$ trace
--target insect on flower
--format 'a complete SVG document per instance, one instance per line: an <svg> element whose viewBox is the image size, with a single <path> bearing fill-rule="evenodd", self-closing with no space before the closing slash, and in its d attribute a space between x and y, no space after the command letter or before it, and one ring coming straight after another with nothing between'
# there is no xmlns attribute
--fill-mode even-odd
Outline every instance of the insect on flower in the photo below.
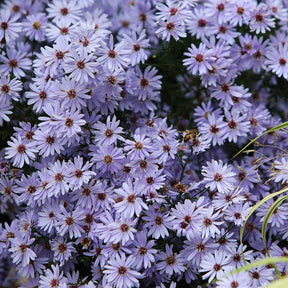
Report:
<svg viewBox="0 0 288 288"><path fill-rule="evenodd" d="M197 137L199 133L197 129L190 129L192 130L188 130L184 136L183 140L185 143L189 142L189 141L194 139L197 138Z"/></svg>

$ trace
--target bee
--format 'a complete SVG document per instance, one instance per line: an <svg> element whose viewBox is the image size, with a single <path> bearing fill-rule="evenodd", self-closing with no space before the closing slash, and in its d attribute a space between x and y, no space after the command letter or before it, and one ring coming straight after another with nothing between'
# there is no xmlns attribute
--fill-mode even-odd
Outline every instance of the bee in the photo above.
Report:
<svg viewBox="0 0 288 288"><path fill-rule="evenodd" d="M187 130L186 134L185 134L183 139L184 143L186 143L190 141L192 139L198 138L197 137L199 133L197 129L192 129L188 131Z"/></svg>

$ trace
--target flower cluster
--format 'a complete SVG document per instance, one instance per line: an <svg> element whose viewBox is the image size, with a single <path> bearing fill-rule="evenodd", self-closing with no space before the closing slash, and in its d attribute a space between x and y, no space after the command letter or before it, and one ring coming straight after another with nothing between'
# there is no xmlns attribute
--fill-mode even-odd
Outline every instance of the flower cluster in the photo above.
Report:
<svg viewBox="0 0 288 288"><path fill-rule="evenodd" d="M266 247L261 241L261 227L273 199L261 206L246 225L244 244L240 244L240 229L252 206L271 193L284 187L288 181L288 130L265 133L247 153L231 159L250 140L284 121L288 110L286 98L288 73L288 1L224 0L140 0L128 1L58 0L44 1L5 0L0 9L0 154L0 282L3 287L75 288L194 287L203 285L220 288L262 287L274 280L278 274L287 275L287 264L255 268L249 272L227 275L228 272L266 256L287 256L288 221L287 202L278 207L269 219ZM183 113L177 114L173 107L182 104ZM168 101L171 93L174 101Z"/></svg>

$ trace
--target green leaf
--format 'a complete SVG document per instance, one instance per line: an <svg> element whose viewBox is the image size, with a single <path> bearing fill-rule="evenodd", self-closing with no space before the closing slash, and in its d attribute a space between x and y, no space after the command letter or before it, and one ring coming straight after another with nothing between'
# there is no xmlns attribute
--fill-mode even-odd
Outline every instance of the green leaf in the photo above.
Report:
<svg viewBox="0 0 288 288"><path fill-rule="evenodd" d="M283 262L288 262L288 257L268 257L270 258L265 258L261 259L249 264L247 264L244 266L240 268L234 270L227 274L226 275L238 273L244 271L248 271L252 269L253 268L260 266L265 266L269 264L273 264Z"/></svg>
<svg viewBox="0 0 288 288"><path fill-rule="evenodd" d="M275 201L271 206L265 216L262 226L262 237L265 248L266 246L266 232L268 223L271 216L274 212L277 207L286 199L288 198L288 195L285 195Z"/></svg>
<svg viewBox="0 0 288 288"><path fill-rule="evenodd" d="M240 230L240 245L243 246L243 235L246 223L247 223L247 221L253 213L256 210L264 203L270 199L283 193L287 191L288 191L288 187L286 187L278 191L271 194L270 194L264 198L256 204L250 208L249 214L247 215L243 224Z"/></svg>
<svg viewBox="0 0 288 288"><path fill-rule="evenodd" d="M260 135L253 139L243 148L236 154L232 157L232 159L239 155L242 152L254 142L259 138L265 134L276 131L277 130L283 129L287 127L288 127L288 122L284 122L284 123L278 125L266 131Z"/></svg>
<svg viewBox="0 0 288 288"><path fill-rule="evenodd" d="M265 288L281 288L288 287L288 277L283 277L285 278L278 279L269 284L270 285L265 286Z"/></svg>

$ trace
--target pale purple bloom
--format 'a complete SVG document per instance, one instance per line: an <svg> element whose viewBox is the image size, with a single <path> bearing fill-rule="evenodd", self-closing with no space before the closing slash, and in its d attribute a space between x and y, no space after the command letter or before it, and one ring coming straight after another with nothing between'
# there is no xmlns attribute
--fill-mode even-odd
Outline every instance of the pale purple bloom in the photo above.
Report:
<svg viewBox="0 0 288 288"><path fill-rule="evenodd" d="M250 13L249 22L249 26L252 32L255 31L257 35L258 34L261 33L259 32L264 33L268 30L269 31L276 26L273 18L271 17L272 15L271 11L268 10L268 6L264 3L259 3L256 8L251 11Z"/></svg>
<svg viewBox="0 0 288 288"><path fill-rule="evenodd" d="M57 0L59 1L54 1L51 3L49 3L47 10L48 14L48 18L53 18L54 21L57 22L65 19L66 22L74 23L80 20L80 18L82 15L82 11L77 4L78 3L74 0L70 1L66 0Z"/></svg>
<svg viewBox="0 0 288 288"><path fill-rule="evenodd" d="M52 240L50 240L50 243L51 249L54 253L54 260L60 263L58 264L61 266L63 266L71 257L73 252L74 254L76 251L73 245L73 242L67 242L66 238L60 237Z"/></svg>
<svg viewBox="0 0 288 288"><path fill-rule="evenodd" d="M88 54L87 56L81 55L72 49L71 49L67 55L67 56L64 61L63 68L66 73L68 73L70 78L75 80L80 83L86 83L91 79L95 78L95 73L98 73L96 59L93 54Z"/></svg>
<svg viewBox="0 0 288 288"><path fill-rule="evenodd" d="M9 12L9 11L2 9L1 8L0 17L0 39L5 39L7 43L11 42L17 38L22 29L22 24L20 21L18 22L20 15L14 14L14 15Z"/></svg>
<svg viewBox="0 0 288 288"><path fill-rule="evenodd" d="M228 141L236 143L238 137L242 137L247 136L248 133L250 129L250 122L245 119L246 117L237 112L232 110L232 114L227 110L225 110L225 116L227 120L227 125L229 129L228 137Z"/></svg>
<svg viewBox="0 0 288 288"><path fill-rule="evenodd" d="M7 143L10 147L6 147L6 154L5 156L8 160L12 158L13 162L13 165L18 166L16 167L22 168L24 165L24 163L28 164L32 161L35 160L36 156L35 154L37 151L34 146L35 145L33 142L29 143L24 143L24 142L18 134L17 133L16 138L12 136L11 139L13 141L8 141Z"/></svg>
<svg viewBox="0 0 288 288"><path fill-rule="evenodd" d="M159 20L158 26L159 25L160 25L160 29L159 27L155 32L158 37L161 37L162 40L170 41L171 36L177 41L181 37L186 37L185 27L182 20L178 19L175 18L175 19L170 18L169 20L165 21Z"/></svg>
<svg viewBox="0 0 288 288"><path fill-rule="evenodd" d="M288 79L288 45L286 42L283 47L283 45L279 45L278 47L271 46L268 50L265 56L266 56L267 60L265 61L265 65L267 65L268 69L269 70L270 70L274 73L279 77L283 76L286 79Z"/></svg>
<svg viewBox="0 0 288 288"><path fill-rule="evenodd" d="M135 248L133 248L133 254L132 254L135 258L134 263L137 269L139 269L143 266L145 269L151 267L152 265L155 261L155 255L157 252L157 250L152 248L155 246L155 241L153 240L148 241L147 238L147 231L145 230L141 230L143 231L140 231L136 234L134 242Z"/></svg>
<svg viewBox="0 0 288 288"><path fill-rule="evenodd" d="M83 184L87 184L92 177L96 175L97 174L93 171L89 171L89 170L93 164L88 162L84 163L83 162L83 158L79 156L76 158L75 156L73 162L68 162L68 179L69 185L72 189L76 189L80 188Z"/></svg>
<svg viewBox="0 0 288 288"><path fill-rule="evenodd" d="M125 141L124 140L124 138L120 135L119 134L123 133L123 128L118 126L120 122L118 119L116 122L116 118L114 114L112 120L109 114L106 121L106 124L103 123L99 121L94 124L92 128L96 130L94 133L96 137L95 136L95 141L99 143L100 145L103 144L111 145L111 143L116 144L117 140Z"/></svg>
<svg viewBox="0 0 288 288"><path fill-rule="evenodd" d="M121 188L115 190L116 194L123 199L122 201L118 202L113 205L117 212L124 216L125 217L132 218L135 213L138 218L143 209L147 210L149 208L148 207L143 201L140 197L143 192L144 189L137 182L133 184L130 179L126 182L124 182Z"/></svg>
<svg viewBox="0 0 288 288"><path fill-rule="evenodd" d="M10 101L8 102L6 102L3 100L4 101L0 101L0 126L3 126L4 121L9 122L10 120L10 119L7 115L14 113L11 111L13 108L13 107Z"/></svg>
<svg viewBox="0 0 288 288"><path fill-rule="evenodd" d="M24 53L21 51L17 50L13 48L8 48L7 51L7 57L3 56L5 55L0 55L0 59L3 64L0 65L0 73L10 73L10 72L14 74L16 78L20 78L25 76L25 72L22 70L26 70L30 71L31 67L31 60L27 57L26 53Z"/></svg>
<svg viewBox="0 0 288 288"><path fill-rule="evenodd" d="M29 37L30 40L43 41L46 39L46 35L45 31L47 26L47 19L45 14L43 13L40 13L36 14L27 16L26 20L23 24L23 31L27 37Z"/></svg>
<svg viewBox="0 0 288 288"><path fill-rule="evenodd" d="M68 192L69 188L68 178L69 176L69 171L67 171L67 163L64 161L60 162L58 159L55 163L50 163L49 167L48 168L48 173L50 177L50 180L46 187L49 190L48 195L58 196L60 194L64 195Z"/></svg>
<svg viewBox="0 0 288 288"><path fill-rule="evenodd" d="M183 65L188 66L188 70L191 74L195 75L207 73L207 71L212 69L211 62L215 60L215 57L213 56L213 52L211 49L207 49L205 44L201 43L200 44L198 49L194 44L191 44L191 48L187 48L189 52L185 52L184 55L188 57L183 60Z"/></svg>
<svg viewBox="0 0 288 288"><path fill-rule="evenodd" d="M55 232L56 225L58 216L59 216L60 210L59 206L56 200L52 200L50 201L46 201L46 203L38 213L38 219L37 226L44 230L48 232L48 233Z"/></svg>
<svg viewBox="0 0 288 288"><path fill-rule="evenodd" d="M249 274L247 271L243 271L236 274L232 274L228 276L222 278L218 281L217 282L217 288L229 288L233 287L242 288L250 287L249 284Z"/></svg>
<svg viewBox="0 0 288 288"><path fill-rule="evenodd" d="M11 248L9 248L9 252L11 252L12 262L16 264L21 264L23 267L29 264L29 262L35 260L36 256L37 256L34 251L30 248L29 247L34 243L35 239L33 238L30 239L29 237L24 235L21 233L17 233L15 238L11 238L10 241L11 244Z"/></svg>
<svg viewBox="0 0 288 288"><path fill-rule="evenodd" d="M204 175L203 184L208 188L211 190L215 190L216 189L221 193L225 193L233 189L236 182L236 180L234 177L236 174L231 170L233 169L230 165L224 164L223 166L223 161L221 160L217 161L213 160L211 162L207 162L207 166L203 166L202 171L203 177Z"/></svg>
<svg viewBox="0 0 288 288"><path fill-rule="evenodd" d="M220 278L226 273L233 269L232 268L229 264L231 260L228 255L227 253L222 250L217 250L213 253L210 253L204 256L201 261L200 264L201 269L198 271L206 273L201 277L204 279L208 279L209 284L214 278L220 279L218 278Z"/></svg>
<svg viewBox="0 0 288 288"><path fill-rule="evenodd" d="M73 239L73 237L77 238L81 237L81 233L85 232L84 231L82 226L84 225L84 217L85 219L84 211L79 209L79 208L74 210L74 211L69 212L64 208L62 208L60 213L58 214L57 215L57 220L56 229L60 236L68 235L69 234L70 239Z"/></svg>
<svg viewBox="0 0 288 288"><path fill-rule="evenodd" d="M207 122L201 122L198 127L200 133L215 146L216 144L221 145L223 144L228 135L228 127L227 129L226 124L223 120L223 116L221 115L217 116L216 112L212 114L208 114L207 116L208 120Z"/></svg>
<svg viewBox="0 0 288 288"><path fill-rule="evenodd" d="M103 43L103 49L102 47L98 49L97 54L99 57L97 60L97 64L107 68L112 71L118 69L122 70L128 66L129 60L128 53L129 55L129 50L126 50L125 47L126 45L124 41L117 43L114 48L114 44L113 35L111 35L109 40L109 44L107 45Z"/></svg>
<svg viewBox="0 0 288 288"><path fill-rule="evenodd" d="M62 288L66 287L66 279L67 278L63 277L63 272L60 273L59 266L57 265L52 265L51 268L53 269L48 269L44 270L45 272L45 277L44 275L40 275L39 288Z"/></svg>
<svg viewBox="0 0 288 288"><path fill-rule="evenodd" d="M146 48L150 47L149 40L147 37L145 29L143 29L139 35L140 36L137 36L135 31L133 31L131 36L130 36L126 34L123 35L124 39L126 42L126 49L131 52L130 53L130 62L133 67L137 64L142 63L147 59L150 54L149 50L144 48Z"/></svg>
<svg viewBox="0 0 288 288"><path fill-rule="evenodd" d="M161 80L162 76L160 75L156 75L158 71L155 67L147 66L144 72L142 73L139 67L140 66L136 66L136 75L137 79L134 80L137 81L138 85L137 86L137 95L139 100L144 100L160 90L161 88Z"/></svg>
<svg viewBox="0 0 288 288"><path fill-rule="evenodd" d="M3 102L3 106L5 102L8 104L10 99L12 99L15 101L19 101L20 96L18 92L22 90L22 82L14 78L15 79L9 79L11 78L7 75L2 74L0 78L0 102Z"/></svg>
<svg viewBox="0 0 288 288"><path fill-rule="evenodd" d="M155 239L164 238L169 235L168 229L166 228L171 228L171 217L169 217L167 213L163 214L159 211L159 209L155 210L153 206L150 206L150 209L147 211L145 211L145 215L147 215L143 217L143 220L145 220L144 228L147 228L148 232L147 236L151 236Z"/></svg>
<svg viewBox="0 0 288 288"><path fill-rule="evenodd" d="M107 265L105 265L103 273L104 273L104 277L106 278L109 285L114 288L126 288L139 287L139 283L138 279L142 278L142 274L135 270L133 270L133 266L134 260L132 256L130 256L127 258L124 256L121 257L117 256L115 257L117 258L113 258L108 261Z"/></svg>
<svg viewBox="0 0 288 288"><path fill-rule="evenodd" d="M89 91L86 84L80 83L79 82L74 80L75 79L69 79L68 77L64 77L61 82L60 82L56 91L55 92L60 98L63 102L63 106L67 107L68 108L72 107L80 110L82 108L87 106L87 100L91 98L91 97L92 96L88 95Z"/></svg>
<svg viewBox="0 0 288 288"><path fill-rule="evenodd" d="M195 234L197 234L200 228L201 221L202 217L202 213L205 214L205 210L203 210L203 207L197 207L196 209L196 202L191 203L191 200L187 199L186 199L184 203L179 203L175 206L176 207L171 209L171 226L173 226L173 229L176 230L177 236L186 236L189 240L194 238Z"/></svg>
<svg viewBox="0 0 288 288"><path fill-rule="evenodd" d="M68 109L63 113L59 115L54 116L56 121L51 123L51 124L56 126L57 132L57 134L63 136L61 137L66 137L70 138L74 136L76 140L80 138L77 134L81 132L81 126L85 125L84 114L81 114L79 109L76 109L73 105L68 111Z"/></svg>
<svg viewBox="0 0 288 288"><path fill-rule="evenodd" d="M217 226L221 225L225 222L219 220L221 216L220 211L219 210L215 212L213 207L208 207L203 211L201 224L200 225L200 229L203 238L210 237L215 238L217 234L218 236L220 233L220 231L218 227Z"/></svg>
<svg viewBox="0 0 288 288"><path fill-rule="evenodd" d="M159 261L156 265L157 266L157 270L161 270L162 274L164 272L168 274L168 275L172 275L174 273L179 274L185 271L187 269L184 265L184 260L179 254L173 253L173 245L170 245L170 247L167 243L165 246L165 252L160 252L160 253L157 257Z"/></svg>
<svg viewBox="0 0 288 288"><path fill-rule="evenodd" d="M90 160L96 163L96 168L98 171L98 175L103 174L106 172L114 173L120 170L125 157L123 154L122 149L115 147L111 145L107 146L108 145L101 145L97 151L90 154L94 157Z"/></svg>
<svg viewBox="0 0 288 288"><path fill-rule="evenodd" d="M151 142L150 138L148 138L144 135L141 135L139 130L136 130L134 136L135 141L130 140L126 140L125 142L126 146L124 148L125 151L128 151L127 155L131 157L131 160L144 159L145 157L149 157L150 153L152 149Z"/></svg>

